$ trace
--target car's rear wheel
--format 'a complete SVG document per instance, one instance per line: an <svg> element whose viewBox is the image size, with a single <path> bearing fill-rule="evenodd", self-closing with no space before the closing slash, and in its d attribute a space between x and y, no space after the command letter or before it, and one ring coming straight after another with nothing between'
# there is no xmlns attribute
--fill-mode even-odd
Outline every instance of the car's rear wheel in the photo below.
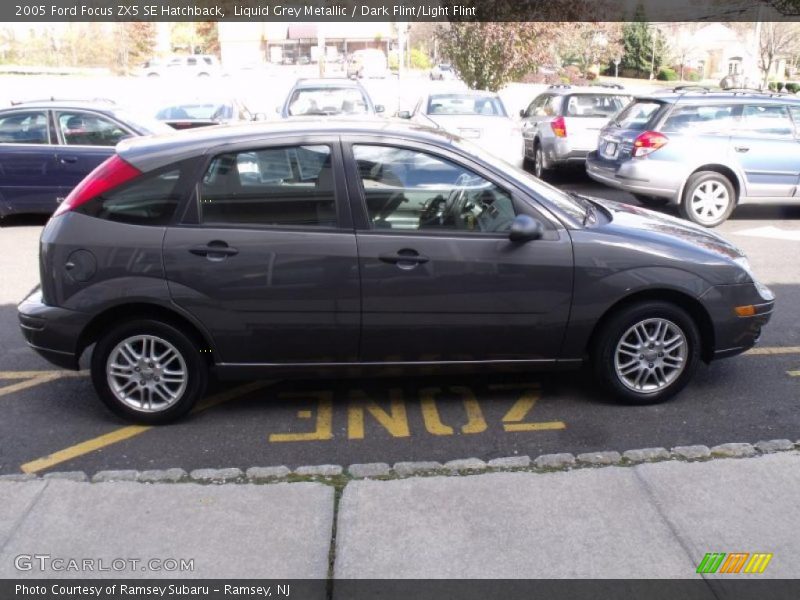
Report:
<svg viewBox="0 0 800 600"><path fill-rule="evenodd" d="M705 227L714 227L725 221L733 211L736 205L736 192L730 180L722 174L712 171L701 171L694 174L688 179L681 204L681 214L686 218Z"/></svg>
<svg viewBox="0 0 800 600"><path fill-rule="evenodd" d="M101 337L96 344L91 361L91 375L94 386L101 399L114 413L127 419L143 423L156 424L170 422L186 414L204 394L207 381L207 366L199 352L198 345L181 330L171 325L157 320L142 319L121 324Z"/></svg>
<svg viewBox="0 0 800 600"><path fill-rule="evenodd" d="M638 194L632 194L638 202L644 206L649 208L654 207L659 207L663 206L667 204L668 200L667 198L646 195Z"/></svg>
<svg viewBox="0 0 800 600"><path fill-rule="evenodd" d="M691 316L683 309L671 303L648 301L627 306L613 315L597 334L593 355L595 373L602 385L615 398L628 404L647 404L665 401L680 391L693 376L700 358L701 340L698 328Z"/></svg>
<svg viewBox="0 0 800 600"><path fill-rule="evenodd" d="M533 171L535 176L540 179L545 179L550 173L550 169L546 166L545 161L544 153L542 149L541 144L537 143L534 148L534 152Z"/></svg>

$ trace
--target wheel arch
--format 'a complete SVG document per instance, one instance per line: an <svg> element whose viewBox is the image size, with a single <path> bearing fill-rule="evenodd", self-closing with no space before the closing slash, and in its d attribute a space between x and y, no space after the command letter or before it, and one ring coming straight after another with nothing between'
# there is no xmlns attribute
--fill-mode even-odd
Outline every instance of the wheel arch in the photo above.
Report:
<svg viewBox="0 0 800 600"><path fill-rule="evenodd" d="M737 205L745 189L743 180L739 173L731 166L718 163L708 163L697 167L688 174L682 184L678 196L679 203L682 203L688 182L691 177L699 172L708 171L715 172L726 177L730 181L734 188L735 196L735 202Z"/></svg>
<svg viewBox="0 0 800 600"><path fill-rule="evenodd" d="M619 311L634 304L649 301L659 301L672 303L686 311L696 324L700 333L701 343L701 357L704 362L709 362L713 357L715 346L715 336L713 323L709 314L700 301L688 294L674 289L649 289L635 292L620 299L609 307L602 315L593 328L584 351L590 355L598 340L600 334L608 321Z"/></svg>
<svg viewBox="0 0 800 600"><path fill-rule="evenodd" d="M195 341L202 355L211 367L215 359L215 350L209 335L203 328L188 317L175 310L159 304L137 302L119 304L108 308L97 315L84 327L79 337L77 349L77 357L81 356L87 347L96 342L104 331L113 326L122 322L145 318L161 321L169 324L179 329Z"/></svg>

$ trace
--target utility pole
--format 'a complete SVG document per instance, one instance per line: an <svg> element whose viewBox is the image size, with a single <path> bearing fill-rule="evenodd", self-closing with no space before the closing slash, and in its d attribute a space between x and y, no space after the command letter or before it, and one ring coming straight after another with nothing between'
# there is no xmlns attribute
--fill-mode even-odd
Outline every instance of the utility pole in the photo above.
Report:
<svg viewBox="0 0 800 600"><path fill-rule="evenodd" d="M326 68L326 49L325 26L324 21L317 24L317 39L318 57L319 77L324 79Z"/></svg>
<svg viewBox="0 0 800 600"><path fill-rule="evenodd" d="M654 25L653 28L651 37L652 43L652 54L651 61L650 80L655 79L655 62L656 44L656 40L657 30Z"/></svg>
<svg viewBox="0 0 800 600"><path fill-rule="evenodd" d="M763 89L769 74L765 71L761 76L762 67L761 60L761 43L762 21L762 13L763 5L759 2L757 9L754 38L754 56L756 61L756 65L759 73L759 81L758 85L759 89Z"/></svg>

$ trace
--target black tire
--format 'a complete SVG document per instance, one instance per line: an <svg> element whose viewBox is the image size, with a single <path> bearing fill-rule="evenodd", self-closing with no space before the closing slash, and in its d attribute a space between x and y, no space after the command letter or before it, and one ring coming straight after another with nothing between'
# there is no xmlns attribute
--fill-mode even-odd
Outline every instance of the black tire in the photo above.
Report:
<svg viewBox="0 0 800 600"><path fill-rule="evenodd" d="M533 173L536 177L542 180L546 180L551 173L550 169L545 166L544 161L544 154L540 144L537 142L534 146Z"/></svg>
<svg viewBox="0 0 800 600"><path fill-rule="evenodd" d="M137 319L120 325L112 329L98 340L91 358L91 375L93 384L101 400L112 412L125 419L144 424L162 424L174 421L187 413L205 393L208 377L208 366L200 354L198 344L188 335L174 326L161 321L146 319ZM148 336L169 344L180 358L171 363L173 368L183 368L185 375L185 383L175 392L180 394L161 409L147 410L137 408L119 398L111 388L106 368L110 357L115 348L125 340L138 336ZM157 369L156 371L133 376L147 378L150 385L161 385L165 389L168 375ZM161 384L149 380L159 381L158 373L165 379ZM135 387L128 393L136 393L139 389ZM167 368L169 361L165 361L163 368ZM167 347L160 344L159 348L163 349ZM128 375L120 377L131 379Z"/></svg>
<svg viewBox="0 0 800 600"><path fill-rule="evenodd" d="M726 176L714 171L699 171L690 176L686 184L680 207L680 215L695 223L705 227L715 227L726 221L737 205L737 198L734 186ZM727 199L727 204L719 214L709 218L702 211L698 212L698 206L694 202L695 194L704 188L702 186L717 186L725 192Z"/></svg>
<svg viewBox="0 0 800 600"><path fill-rule="evenodd" d="M651 196L639 194L632 194L639 203L648 208L655 207L660 207L665 205L669 202L667 198Z"/></svg>
<svg viewBox="0 0 800 600"><path fill-rule="evenodd" d="M699 363L701 352L701 339L698 327L691 316L683 309L671 303L659 301L647 301L626 306L610 316L596 335L592 356L594 373L600 384L615 399L625 404L642 405L663 402L677 394L691 379ZM682 359L682 370L674 369L674 377L668 381L665 375L667 369L672 369L670 365L676 362L675 358L660 358L658 344L654 349L650 347L650 340L646 340L645 354L629 356L632 352L627 344L620 352L620 356L633 362L621 364L623 372L630 364L635 371L631 376L639 372L647 373L641 381L641 390L633 389L618 372L616 360L618 349L623 339L631 339L628 332L639 323L652 323L651 333L655 332L653 320L661 320L680 330L685 344ZM655 377L659 367L664 378L664 387L659 387ZM668 350L666 354L674 356L675 350ZM648 385L655 389L643 389Z"/></svg>

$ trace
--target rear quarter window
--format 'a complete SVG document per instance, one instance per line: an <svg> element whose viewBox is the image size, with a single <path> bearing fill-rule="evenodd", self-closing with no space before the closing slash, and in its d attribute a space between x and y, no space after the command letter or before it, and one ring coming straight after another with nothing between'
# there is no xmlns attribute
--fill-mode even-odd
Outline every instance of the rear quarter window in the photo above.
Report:
<svg viewBox="0 0 800 600"><path fill-rule="evenodd" d="M734 122L735 110L734 105L686 105L676 107L665 121L661 129L665 132L692 133L714 133L729 134Z"/></svg>
<svg viewBox="0 0 800 600"><path fill-rule="evenodd" d="M182 179L186 170L187 164L177 164L139 177L131 182L97 197L75 209L78 212L100 219L123 223L139 225L162 226L168 224L174 215L181 198L180 192Z"/></svg>

